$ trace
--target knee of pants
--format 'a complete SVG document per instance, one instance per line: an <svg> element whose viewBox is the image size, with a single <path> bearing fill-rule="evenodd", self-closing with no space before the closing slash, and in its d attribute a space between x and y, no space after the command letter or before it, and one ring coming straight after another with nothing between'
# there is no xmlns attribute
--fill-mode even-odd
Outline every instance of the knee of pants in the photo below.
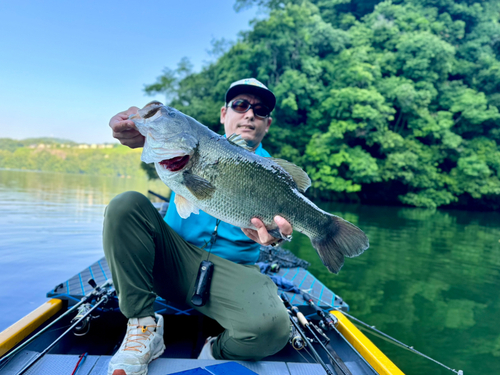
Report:
<svg viewBox="0 0 500 375"><path fill-rule="evenodd" d="M105 213L105 218L110 219L114 222L128 217L133 210L138 206L146 203L150 203L147 197L138 192L134 191L128 191L118 195L111 200L106 208Z"/></svg>
<svg viewBox="0 0 500 375"><path fill-rule="evenodd" d="M290 333L290 324L288 314L284 308L280 308L264 317L260 319L253 319L247 323L249 323L248 331L251 332L251 342L252 350L248 351L253 354L253 360L259 360L267 356L273 355L284 347L288 341Z"/></svg>
<svg viewBox="0 0 500 375"><path fill-rule="evenodd" d="M132 250L131 246L123 246L124 242L128 244L132 240L130 237L132 233L141 233L141 231L151 232L151 227L147 220L145 220L142 214L143 210L140 208L152 203L143 195L137 192L130 191L121 194L112 199L106 208L104 216L103 231L103 241L104 251L109 262L109 257L116 252L120 252L128 248Z"/></svg>

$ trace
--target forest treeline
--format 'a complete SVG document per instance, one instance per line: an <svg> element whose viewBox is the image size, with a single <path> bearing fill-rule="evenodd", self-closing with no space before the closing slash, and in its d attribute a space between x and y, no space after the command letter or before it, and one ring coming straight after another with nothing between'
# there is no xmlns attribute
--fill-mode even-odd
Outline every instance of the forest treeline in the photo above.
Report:
<svg viewBox="0 0 500 375"><path fill-rule="evenodd" d="M450 0L364 1L360 0L236 0L235 9L257 6L263 9L265 16L253 21L251 30L242 33L236 42L216 41L213 50L216 60L196 73L192 72L189 61L183 58L177 68L166 68L156 82L145 86L145 91L152 94L163 93L170 104L220 133L219 112L225 92L230 83L242 78L255 77L272 89L278 98L270 132L263 145L274 156L289 160L303 167L314 182L307 194L316 199L389 204L403 204L420 207L456 206L477 209L496 209L500 207L500 115L498 109L500 105L500 1Z"/></svg>
<svg viewBox="0 0 500 375"><path fill-rule="evenodd" d="M0 138L0 168L11 169L54 172L126 177L145 177L145 171L139 167L140 163L141 148L133 150L127 147L116 144L110 145L96 145L92 147L88 145L80 145L74 142L52 138L36 138L21 140L15 140L7 138Z"/></svg>

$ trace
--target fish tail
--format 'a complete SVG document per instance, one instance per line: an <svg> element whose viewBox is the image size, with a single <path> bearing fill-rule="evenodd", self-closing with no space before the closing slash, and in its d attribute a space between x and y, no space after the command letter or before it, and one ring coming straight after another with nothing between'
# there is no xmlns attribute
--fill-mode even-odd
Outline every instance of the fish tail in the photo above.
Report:
<svg viewBox="0 0 500 375"><path fill-rule="evenodd" d="M339 272L344 263L344 257L356 257L365 251L369 246L369 242L367 237L363 231L349 222L335 215L328 215L328 221L323 230L323 235L315 237L311 237L312 244L318 253L321 259L330 272L337 273Z"/></svg>

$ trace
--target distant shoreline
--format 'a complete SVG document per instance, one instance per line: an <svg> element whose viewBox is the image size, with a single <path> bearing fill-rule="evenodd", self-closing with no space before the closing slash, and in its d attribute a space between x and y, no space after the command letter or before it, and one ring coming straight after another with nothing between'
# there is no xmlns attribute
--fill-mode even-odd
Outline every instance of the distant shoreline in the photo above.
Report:
<svg viewBox="0 0 500 375"><path fill-rule="evenodd" d="M36 138L17 141L6 138L0 138L0 165L2 169L25 171L23 170L76 174L82 174L102 176L133 177L142 177L146 175L145 171L141 168L141 149L131 149L125 146L117 144L91 144L61 143L65 140L42 138Z"/></svg>
<svg viewBox="0 0 500 375"><path fill-rule="evenodd" d="M126 179L135 178L140 178L147 177L145 173L144 176L133 176L129 175L125 176L126 175L117 176L97 174L86 173L66 172L49 171L41 170L24 169L12 168L1 168L0 166L0 171L24 172L36 173L53 174L69 175L88 176L110 177L111 178L128 178Z"/></svg>

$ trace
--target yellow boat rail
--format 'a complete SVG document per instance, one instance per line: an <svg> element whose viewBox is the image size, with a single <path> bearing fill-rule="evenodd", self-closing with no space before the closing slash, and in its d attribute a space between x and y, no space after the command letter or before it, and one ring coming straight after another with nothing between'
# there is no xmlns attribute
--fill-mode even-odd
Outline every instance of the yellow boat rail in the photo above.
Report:
<svg viewBox="0 0 500 375"><path fill-rule="evenodd" d="M330 311L330 313L336 317L339 322L337 328L340 332L380 375L405 375L402 371L356 327L351 322L347 317L337 310Z"/></svg>
<svg viewBox="0 0 500 375"><path fill-rule="evenodd" d="M63 301L59 299L51 299L43 304L33 311L0 333L0 357L1 357L14 347L50 318L62 309L63 305Z"/></svg>

